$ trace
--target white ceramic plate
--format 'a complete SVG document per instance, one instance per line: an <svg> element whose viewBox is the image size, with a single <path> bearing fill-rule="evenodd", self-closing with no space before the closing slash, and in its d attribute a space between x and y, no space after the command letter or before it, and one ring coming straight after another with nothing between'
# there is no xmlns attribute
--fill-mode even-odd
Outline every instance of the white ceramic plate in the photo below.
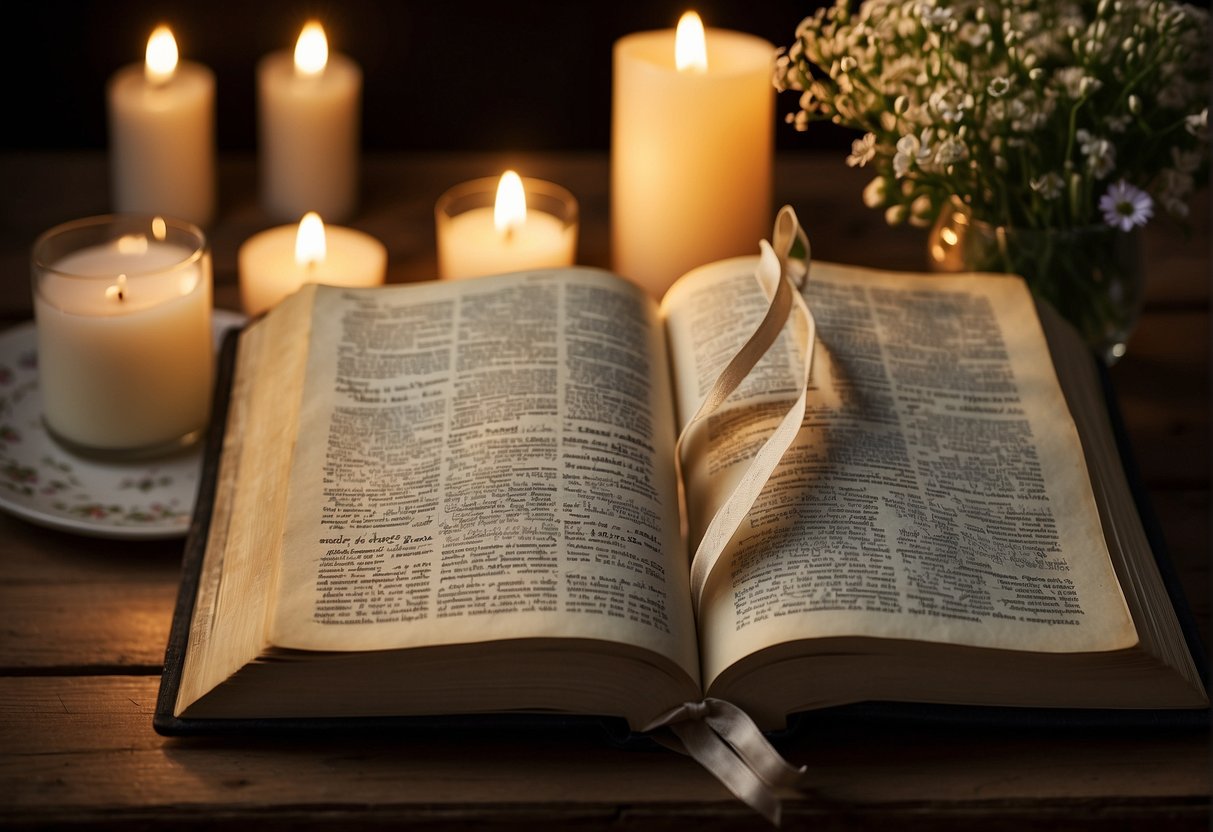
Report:
<svg viewBox="0 0 1213 832"><path fill-rule="evenodd" d="M164 539L184 536L188 530L198 485L202 453L200 444L171 456L129 463L102 462L80 457L58 446L48 434L41 420L41 404L36 357L36 331L33 321L0 332L0 509L27 520L54 529L91 536L121 539ZM217 347L226 329L243 324L244 315L215 309L212 321Z"/></svg>

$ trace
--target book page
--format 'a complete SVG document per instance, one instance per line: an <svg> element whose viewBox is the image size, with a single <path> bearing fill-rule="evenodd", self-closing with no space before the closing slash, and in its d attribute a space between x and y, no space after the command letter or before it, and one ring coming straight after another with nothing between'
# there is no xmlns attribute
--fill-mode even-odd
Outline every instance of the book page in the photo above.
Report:
<svg viewBox="0 0 1213 832"><path fill-rule="evenodd" d="M863 636L1054 652L1118 649L1137 640L1107 554L1081 450L1026 289L1018 279L995 276L946 277L893 275L814 263L806 293L819 330L808 407L801 431L729 546L730 565L705 591L700 623L705 683L755 649L804 638ZM743 341L764 308L750 271L740 265L676 286L664 303L680 415L692 412L733 345ZM786 387L787 345L776 344L751 381L709 422L685 463L693 536L724 497L792 391Z"/></svg>
<svg viewBox="0 0 1213 832"><path fill-rule="evenodd" d="M364 290L318 289L298 442L290 476L290 513L273 628L275 645L307 649L381 649L542 637L602 639L646 647L676 662L697 680L695 637L684 569L672 461L673 415L664 340L654 304L630 283L595 270L568 270Z"/></svg>
<svg viewBox="0 0 1213 832"><path fill-rule="evenodd" d="M175 713L200 697L218 681L227 678L260 653L266 643L267 611L277 554L284 530L286 490L281 474L289 463L290 445L276 440L282 435L293 436L305 369L307 334L311 318L313 289L304 289L280 304L275 313L252 323L241 333L232 374L229 411L222 431L223 453L217 464L215 495L189 634L189 641ZM274 414L273 420L256 416L267 411Z"/></svg>

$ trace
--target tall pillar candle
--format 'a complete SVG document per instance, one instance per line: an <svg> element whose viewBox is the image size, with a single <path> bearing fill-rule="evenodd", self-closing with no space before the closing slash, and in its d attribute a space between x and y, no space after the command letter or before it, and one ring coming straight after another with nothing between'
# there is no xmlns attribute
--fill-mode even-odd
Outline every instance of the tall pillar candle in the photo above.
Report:
<svg viewBox="0 0 1213 832"><path fill-rule="evenodd" d="M284 51L268 54L258 65L259 160L263 208L275 218L293 220L312 210L334 222L350 217L357 206L362 74L360 67L345 55L329 52L323 29L316 23L309 23L301 33L294 52Z"/></svg>
<svg viewBox="0 0 1213 832"><path fill-rule="evenodd" d="M753 253L770 229L774 95L771 81L774 47L763 39L737 32L709 28L700 40L700 60L685 56L679 67L674 29L631 34L614 45L611 162L611 242L614 269L660 297L675 279L693 267L727 257Z"/></svg>
<svg viewBox="0 0 1213 832"><path fill-rule="evenodd" d="M133 454L177 446L199 435L209 416L214 356L211 327L212 281L210 253L200 229L177 220L130 215L84 219L48 230L35 244L32 263L40 387L45 422L55 436L74 448L117 454Z"/></svg>
<svg viewBox="0 0 1213 832"><path fill-rule="evenodd" d="M179 61L176 43L168 27L159 27L149 39L144 63L125 66L110 79L107 89L110 147L112 202L116 211L167 215L205 226L213 217L215 203L214 138L215 83L212 71L195 62Z"/></svg>

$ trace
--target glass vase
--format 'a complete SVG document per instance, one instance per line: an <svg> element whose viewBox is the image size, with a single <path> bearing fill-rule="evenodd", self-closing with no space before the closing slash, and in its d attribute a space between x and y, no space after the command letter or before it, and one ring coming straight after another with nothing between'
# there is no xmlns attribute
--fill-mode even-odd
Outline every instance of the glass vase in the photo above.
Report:
<svg viewBox="0 0 1213 832"><path fill-rule="evenodd" d="M1076 328L1093 351L1110 366L1125 354L1127 341L1139 317L1143 299L1145 279L1140 229L1125 232L1107 225L1094 225L1075 228L1022 228L993 225L974 218L965 205L955 198L943 211L931 231L928 246L928 259L933 269L946 272L977 271L1013 273L1024 277L1033 294L1049 303Z"/></svg>

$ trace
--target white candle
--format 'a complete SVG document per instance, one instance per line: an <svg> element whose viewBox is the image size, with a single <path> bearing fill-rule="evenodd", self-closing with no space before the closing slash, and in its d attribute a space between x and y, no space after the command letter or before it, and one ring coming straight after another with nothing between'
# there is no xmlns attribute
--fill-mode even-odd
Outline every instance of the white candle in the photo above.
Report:
<svg viewBox="0 0 1213 832"><path fill-rule="evenodd" d="M773 104L771 73L774 51L770 43L745 33L708 29L705 49L696 61L694 34L684 45L683 63L679 66L675 30L636 33L620 39L614 46L611 166L612 257L614 269L660 297L676 278L695 266L736 255L753 254L770 229Z"/></svg>
<svg viewBox="0 0 1213 832"><path fill-rule="evenodd" d="M249 316L257 315L273 306L306 283L320 283L338 286L371 286L383 284L386 272L387 254L385 246L372 236L350 228L325 226L317 214L309 212L297 226L280 226L254 235L241 246L238 253L238 264L242 307Z"/></svg>
<svg viewBox="0 0 1213 832"><path fill-rule="evenodd" d="M45 421L56 436L88 449L121 452L169 445L199 432L209 419L214 353L210 321L212 273L209 253L198 230L147 218L145 228L135 228L135 218L98 218L116 237L98 243L98 221L86 220L51 230L36 244L34 265L39 377ZM56 244L66 235L75 236L82 246ZM47 263L38 252L52 253ZM87 225L94 233L78 233Z"/></svg>
<svg viewBox="0 0 1213 832"><path fill-rule="evenodd" d="M514 171L507 171L499 180L487 179L475 180L453 188L440 199L436 208L436 226L440 277L445 279L462 278L538 268L569 266L574 263L578 228L576 200L565 190L551 183L519 177Z"/></svg>
<svg viewBox="0 0 1213 832"><path fill-rule="evenodd" d="M107 90L110 136L111 181L114 210L172 216L203 226L211 221L215 205L214 142L214 109L215 83L212 71L197 63L178 61L176 42L167 27L158 27L149 39L145 63L126 66L111 78Z"/></svg>
<svg viewBox="0 0 1213 832"><path fill-rule="evenodd" d="M361 109L362 72L358 65L345 55L329 52L323 29L314 21L303 28L293 54L286 50L263 57L258 67L259 158L263 208L277 219L292 219L313 210L335 222L353 214L357 203L359 126Z"/></svg>

